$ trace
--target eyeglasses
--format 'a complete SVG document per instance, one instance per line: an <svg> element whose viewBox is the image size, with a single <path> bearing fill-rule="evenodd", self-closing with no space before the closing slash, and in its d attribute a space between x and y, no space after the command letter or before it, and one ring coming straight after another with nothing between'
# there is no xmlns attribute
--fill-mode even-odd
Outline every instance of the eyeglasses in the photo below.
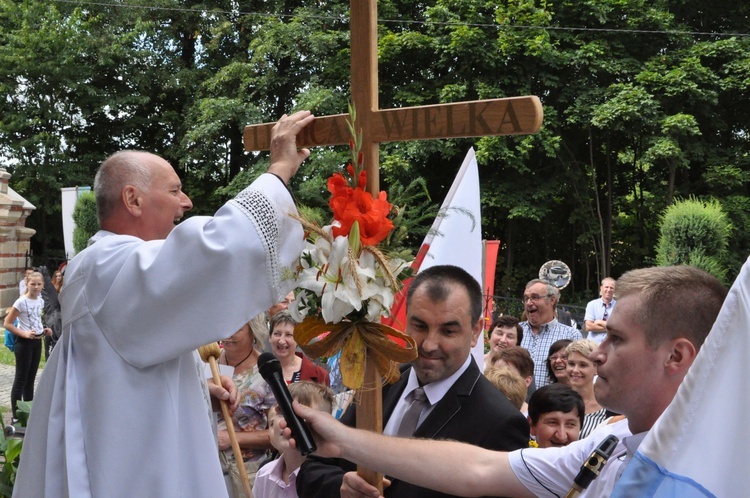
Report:
<svg viewBox="0 0 750 498"><path fill-rule="evenodd" d="M553 294L539 295L533 294L528 296L524 295L521 299L524 304L528 301L530 300L536 302L553 296Z"/></svg>
<svg viewBox="0 0 750 498"><path fill-rule="evenodd" d="M554 355L552 356L551 356L547 359L552 363L558 361L558 360L567 361L567 355Z"/></svg>

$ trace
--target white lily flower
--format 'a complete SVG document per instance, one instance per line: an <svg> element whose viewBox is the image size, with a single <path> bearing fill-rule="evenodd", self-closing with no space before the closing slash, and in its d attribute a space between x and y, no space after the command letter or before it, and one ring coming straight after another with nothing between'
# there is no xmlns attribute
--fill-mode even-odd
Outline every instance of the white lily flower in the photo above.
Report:
<svg viewBox="0 0 750 498"><path fill-rule="evenodd" d="M377 321L382 316L387 316L394 299L394 292L385 276L386 271L371 252L363 249L356 259L351 257L349 238L342 236L334 238L332 244L328 238L320 236L312 242L308 241L298 263L297 281L298 293L289 308L295 320L301 321L310 313L322 313L323 320L328 323L337 323L354 312L361 312L364 307L367 321ZM387 261L388 269L394 276L398 276L408 265L405 261L397 259ZM321 310L311 309L312 303L319 302ZM322 227L327 234L332 234L332 226ZM313 296L320 296L319 301L315 300Z"/></svg>
<svg viewBox="0 0 750 498"><path fill-rule="evenodd" d="M331 245L324 237L319 237L316 241L314 250L309 253L315 263L315 268L303 269L300 275L299 286L314 292L321 297L321 303L323 318L327 323L338 323L347 315L353 311L361 309L362 303L354 281L350 278L352 261L348 258L349 241L347 237L337 237Z"/></svg>
<svg viewBox="0 0 750 498"><path fill-rule="evenodd" d="M288 305L288 310L292 318L296 321L300 323L305 319L310 310L310 307L308 295L308 291L304 290L301 290L296 293L294 301Z"/></svg>

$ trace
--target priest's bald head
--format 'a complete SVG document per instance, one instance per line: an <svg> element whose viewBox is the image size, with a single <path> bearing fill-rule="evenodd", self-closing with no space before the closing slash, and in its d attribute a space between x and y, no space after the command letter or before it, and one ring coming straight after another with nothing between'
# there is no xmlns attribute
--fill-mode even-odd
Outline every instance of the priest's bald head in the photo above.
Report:
<svg viewBox="0 0 750 498"><path fill-rule="evenodd" d="M145 240L164 239L186 212L192 208L192 202L182 190L182 184L172 166L163 158L147 152L126 150L113 154L102 163L96 175L94 185L97 207L97 215L101 229L119 234L132 235Z"/></svg>

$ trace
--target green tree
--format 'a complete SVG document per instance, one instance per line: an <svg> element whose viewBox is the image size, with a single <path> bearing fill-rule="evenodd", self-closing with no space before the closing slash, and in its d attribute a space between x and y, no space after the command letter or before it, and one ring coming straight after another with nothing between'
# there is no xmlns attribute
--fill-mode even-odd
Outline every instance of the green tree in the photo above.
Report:
<svg viewBox="0 0 750 498"><path fill-rule="evenodd" d="M60 188L68 181L82 180L84 170L70 158L69 152L80 144L72 137L81 131L82 108L73 95L82 90L86 72L82 57L70 43L71 39L80 40L79 31L89 29L89 23L79 14L65 16L56 9L36 2L4 2L0 3L0 21L3 27L0 36L0 73L7 75L0 79L0 92L4 97L0 102L0 155L13 159L9 163L13 186L37 207L27 222L38 230L32 244L38 248L62 242L60 215ZM56 220L57 230L50 226L52 220Z"/></svg>
<svg viewBox="0 0 750 498"><path fill-rule="evenodd" d="M80 194L77 200L72 215L75 226L73 234L74 251L77 253L86 248L89 240L99 229L99 225L96 213L96 200L93 192L89 191Z"/></svg>
<svg viewBox="0 0 750 498"><path fill-rule="evenodd" d="M195 38L202 17L201 12L183 13L185 2L160 2L160 7L171 10L140 9L133 1L127 6L100 4L51 4L34 0L14 1L0 0L0 88L5 98L0 101L0 154L7 159L14 187L38 207L27 222L38 230L31 247L40 257L62 246L59 187L90 184L98 164L111 153L124 148L142 149L157 152L178 165L177 138L184 132L184 107L194 92Z"/></svg>
<svg viewBox="0 0 750 498"><path fill-rule="evenodd" d="M727 269L724 263L732 226L718 201L711 199L703 201L696 198L689 198L675 203L667 208L660 222L660 236L656 251L656 262L660 265L670 265L683 264L695 266L708 272L722 280L726 280Z"/></svg>
<svg viewBox="0 0 750 498"><path fill-rule="evenodd" d="M545 122L539 135L387 144L381 145L381 182L388 191L423 177L431 199L442 200L469 146L475 146L480 169L484 237L503 241L497 276L501 291L516 294L548 259L561 259L570 265L574 278L565 295L590 299L601 278L655 262L659 215L678 197L716 198L735 227L725 258L728 278L735 274L750 251L750 40L744 34L750 6L743 2L723 3L628 0L562 0L495 2L481 0L378 1L380 108L387 108L529 94L539 95L544 106ZM60 186L90 184L96 164L119 148L138 148L162 154L176 167L195 205L194 214L208 214L267 168L268 154L243 152L241 136L244 124L276 120L283 113L307 107L319 115L345 112L350 93L348 0L309 3L298 0L129 1L125 4L80 4L0 0L0 154L13 174L12 186L39 207L27 221L39 234L31 240L37 256L62 244L57 197ZM291 184L302 204L320 207L325 201L325 179L347 159L346 147L317 148Z"/></svg>

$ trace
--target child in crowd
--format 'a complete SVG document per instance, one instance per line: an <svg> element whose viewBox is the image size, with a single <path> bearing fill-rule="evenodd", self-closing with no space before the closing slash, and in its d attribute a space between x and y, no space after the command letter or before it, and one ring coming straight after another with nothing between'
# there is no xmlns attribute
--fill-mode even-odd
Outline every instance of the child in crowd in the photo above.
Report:
<svg viewBox="0 0 750 498"><path fill-rule="evenodd" d="M41 339L44 335L51 336L52 330L42 324L42 312L44 304L41 294L44 283L42 274L35 271L27 276L26 293L14 302L4 320L4 328L16 336L14 351L16 362L16 369L14 381L11 392L12 419L17 420L17 400L33 401L34 385L42 350L42 343Z"/></svg>
<svg viewBox="0 0 750 498"><path fill-rule="evenodd" d="M261 467L256 476L253 491L254 498L297 498L296 477L300 467L305 458L295 449L290 448L288 440L283 437L277 423L282 417L277 407L269 411L269 427L271 444L280 453L280 457ZM331 413L333 409L334 393L328 386L310 381L300 381L289 385L289 390L292 398L302 404L321 411Z"/></svg>
<svg viewBox="0 0 750 498"><path fill-rule="evenodd" d="M553 383L539 389L533 393L528 405L528 417L531 434L540 448L557 447L565 446L579 439L579 434L584 418L585 410L583 397L571 388L560 383Z"/></svg>
<svg viewBox="0 0 750 498"><path fill-rule="evenodd" d="M495 367L502 367L507 368L519 374L526 384L527 388L525 400L528 401L531 395L536 389L534 382L534 363L529 351L525 348L517 346L510 347L491 352L491 360L490 364ZM521 410L525 413L526 409Z"/></svg>
<svg viewBox="0 0 750 498"><path fill-rule="evenodd" d="M525 414L525 400L527 389L525 381L517 372L505 367L493 367L491 366L486 368L484 373L485 377L509 399L513 405Z"/></svg>

